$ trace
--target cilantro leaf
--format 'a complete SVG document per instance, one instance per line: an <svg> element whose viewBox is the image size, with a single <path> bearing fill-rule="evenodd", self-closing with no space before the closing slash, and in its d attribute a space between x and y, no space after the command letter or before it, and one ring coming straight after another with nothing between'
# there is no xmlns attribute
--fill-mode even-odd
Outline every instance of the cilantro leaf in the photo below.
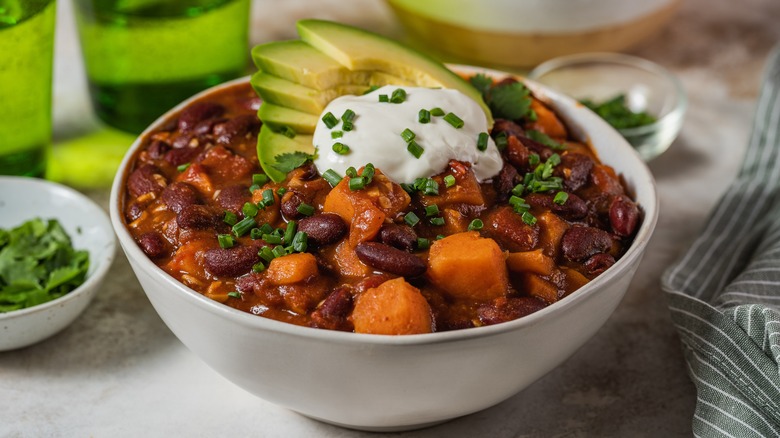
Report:
<svg viewBox="0 0 780 438"><path fill-rule="evenodd" d="M469 78L469 82L482 94L484 100L487 102L488 98L489 92L493 84L493 80L482 73L479 73Z"/></svg>
<svg viewBox="0 0 780 438"><path fill-rule="evenodd" d="M520 81L508 84L503 84L492 88L490 92L490 100L487 102L495 118L502 118L510 120L517 120L528 116L531 108L531 101L530 92Z"/></svg>
<svg viewBox="0 0 780 438"><path fill-rule="evenodd" d="M313 156L303 152L297 151L290 153L285 153L275 156L274 158L276 162L273 167L282 172L287 173L313 159Z"/></svg>

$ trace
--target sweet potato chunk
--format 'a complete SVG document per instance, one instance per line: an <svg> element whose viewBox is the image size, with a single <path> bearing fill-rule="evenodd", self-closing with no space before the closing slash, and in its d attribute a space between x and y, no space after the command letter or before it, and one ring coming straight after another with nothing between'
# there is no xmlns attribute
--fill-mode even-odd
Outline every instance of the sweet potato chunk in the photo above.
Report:
<svg viewBox="0 0 780 438"><path fill-rule="evenodd" d="M273 259L270 263L267 270L267 278L273 283L277 285L288 285L302 282L318 274L317 262L315 256L310 253L296 253Z"/></svg>
<svg viewBox="0 0 780 438"><path fill-rule="evenodd" d="M359 260L355 251L355 247L351 245L348 240L344 240L335 247L333 258L337 265L339 272L343 275L353 277L364 277L368 275L372 272L372 269Z"/></svg>
<svg viewBox="0 0 780 438"><path fill-rule="evenodd" d="M540 232L539 239L539 243L542 248L545 255L556 258L560 251L562 238L564 234L569 228L568 223L552 212L547 211L537 216Z"/></svg>
<svg viewBox="0 0 780 438"><path fill-rule="evenodd" d="M452 297L457 298L467 298L479 300L488 300L504 295L508 288L508 276L504 254L494 240L480 237L477 232L466 232L452 235L433 243L430 249L428 275L432 282Z"/></svg>
<svg viewBox="0 0 780 438"><path fill-rule="evenodd" d="M524 289L522 291L529 295L536 297L548 303L555 303L562 295L554 284L534 274L524 274L522 284Z"/></svg>
<svg viewBox="0 0 780 438"><path fill-rule="evenodd" d="M565 126L555 113L539 100L533 99L531 106L531 109L537 114L537 120L530 124L529 128L539 131L551 137L563 139L567 138L568 134Z"/></svg>
<svg viewBox="0 0 780 438"><path fill-rule="evenodd" d="M507 265L510 270L518 272L528 272L546 276L552 273L555 267L555 261L550 257L546 256L541 248L535 250L529 251L510 253L507 258Z"/></svg>
<svg viewBox="0 0 780 438"><path fill-rule="evenodd" d="M369 289L357 298L352 315L353 322L356 333L363 333L393 335L428 333L433 331L431 310L429 305L418 289L399 277L385 282L375 288Z"/></svg>
<svg viewBox="0 0 780 438"><path fill-rule="evenodd" d="M562 267L561 270L564 275L565 280L565 284L564 288L567 295L575 291L585 285L590 281L589 279L579 272L575 270L570 268Z"/></svg>

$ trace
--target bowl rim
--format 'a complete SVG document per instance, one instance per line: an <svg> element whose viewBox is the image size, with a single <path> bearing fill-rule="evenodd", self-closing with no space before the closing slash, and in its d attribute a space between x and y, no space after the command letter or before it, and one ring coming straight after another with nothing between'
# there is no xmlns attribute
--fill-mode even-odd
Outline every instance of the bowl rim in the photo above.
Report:
<svg viewBox="0 0 780 438"><path fill-rule="evenodd" d="M600 63L605 64L615 64L640 69L654 74L665 79L671 85L675 92L675 104L671 110L657 119L654 123L632 128L616 129L620 134L626 136L639 136L648 134L654 131L671 120L682 118L687 110L688 102L687 94L683 85L679 78L661 65L644 58L620 53L606 52L588 52L557 57L541 63L528 73L527 78L536 81L545 75L555 70L579 65Z"/></svg>
<svg viewBox="0 0 780 438"><path fill-rule="evenodd" d="M62 296L50 301L26 308L0 313L0 322L27 316L32 314L46 311L76 299L77 297L98 286L105 276L112 265L116 252L116 242L115 233L111 232L113 228L106 212L87 196L72 188L55 182L30 177L12 176L0 176L0 184L13 184L21 190L20 185L26 185L47 191L51 191L63 193L76 200L79 209L88 209L87 213L99 218L97 226L106 233L109 238L105 244L108 248L103 257L96 258L96 254L90 252L90 265L95 267L92 273L88 275L84 282L76 288ZM57 219L55 214L51 214L52 218Z"/></svg>
<svg viewBox="0 0 780 438"><path fill-rule="evenodd" d="M643 254L657 223L659 204L656 184L649 169L634 149L610 126L600 118L572 99L547 87L511 73L486 68L452 64L447 64L454 72L472 74L480 72L491 75L512 76L526 83L539 98L557 101L570 107L572 112L587 110L595 123L612 132L614 139L631 156L641 173L637 179L648 183L650 205L642 205L644 215L642 224L636 234L633 243L617 263L580 289L561 300L527 316L499 324L441 332L397 336L336 331L297 325L243 312L208 298L180 282L153 263L141 250L125 226L123 213L120 208L128 168L147 135L162 126L192 102L219 91L249 82L249 76L232 80L205 90L185 100L164 114L143 131L126 152L112 184L109 209L112 225L120 243L131 264L157 280L161 281L175 293L181 294L194 305L214 315L254 329L337 344L399 346L440 344L495 336L538 324L544 319L563 313L581 301L598 292L604 284L625 274Z"/></svg>

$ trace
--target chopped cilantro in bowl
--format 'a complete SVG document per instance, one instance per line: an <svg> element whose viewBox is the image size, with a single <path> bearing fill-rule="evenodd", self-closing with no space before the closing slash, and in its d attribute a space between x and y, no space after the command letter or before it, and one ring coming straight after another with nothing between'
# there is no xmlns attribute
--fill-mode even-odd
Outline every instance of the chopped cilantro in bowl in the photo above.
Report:
<svg viewBox="0 0 780 438"><path fill-rule="evenodd" d="M85 281L89 264L89 255L87 251L74 249L70 238L56 219L45 220L36 218L10 229L0 229L0 313L32 307L58 298L72 291Z"/></svg>

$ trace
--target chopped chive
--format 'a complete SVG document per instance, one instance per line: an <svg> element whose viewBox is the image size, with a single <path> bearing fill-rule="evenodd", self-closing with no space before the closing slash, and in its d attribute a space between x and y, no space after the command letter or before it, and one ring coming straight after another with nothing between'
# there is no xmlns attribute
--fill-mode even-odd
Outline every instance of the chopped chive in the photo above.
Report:
<svg viewBox="0 0 780 438"><path fill-rule="evenodd" d="M473 219L468 226L468 230L480 230L482 229L484 225L482 220L478 219Z"/></svg>
<svg viewBox="0 0 780 438"><path fill-rule="evenodd" d="M404 191L406 191L409 195L413 194L416 190L413 185L406 183L400 183L400 185Z"/></svg>
<svg viewBox="0 0 780 438"><path fill-rule="evenodd" d="M430 110L430 114L433 116L441 116L445 115L445 114L444 110L438 107L436 107Z"/></svg>
<svg viewBox="0 0 780 438"><path fill-rule="evenodd" d="M283 187L281 187L276 191L277 195L281 196L285 194L287 192L287 188Z"/></svg>
<svg viewBox="0 0 780 438"><path fill-rule="evenodd" d="M230 234L220 234L216 237L218 237L218 242L221 248L226 249L234 247L235 241L233 238Z"/></svg>
<svg viewBox="0 0 780 438"><path fill-rule="evenodd" d="M368 94L380 88L379 86L375 85L371 85L363 94L363 95Z"/></svg>
<svg viewBox="0 0 780 438"><path fill-rule="evenodd" d="M439 193L439 188L438 184L435 180L428 178L425 183L425 184L421 190L423 194L431 196L440 194Z"/></svg>
<svg viewBox="0 0 780 438"><path fill-rule="evenodd" d="M349 121L344 121L342 124L342 129L345 131L352 131L354 127L353 123Z"/></svg>
<svg viewBox="0 0 780 438"><path fill-rule="evenodd" d="M337 125L339 121L338 120L331 112L327 112L322 118L323 123L330 129L331 129Z"/></svg>
<svg viewBox="0 0 780 438"><path fill-rule="evenodd" d="M498 134L497 134L494 140L498 149L502 151L507 147L508 143L508 138L506 132L502 132Z"/></svg>
<svg viewBox="0 0 780 438"><path fill-rule="evenodd" d="M357 177L357 170L353 167L351 166L345 170L347 171L345 172L348 177L353 178Z"/></svg>
<svg viewBox="0 0 780 438"><path fill-rule="evenodd" d="M261 188L261 185L257 184L254 184L249 187L249 192L252 193L257 190Z"/></svg>
<svg viewBox="0 0 780 438"><path fill-rule="evenodd" d="M263 234L264 234L262 230L258 228L252 228L250 231L250 237L252 240L256 240L261 239Z"/></svg>
<svg viewBox="0 0 780 438"><path fill-rule="evenodd" d="M348 109L341 115L341 120L345 122L350 122L354 120L355 114L354 110Z"/></svg>
<svg viewBox="0 0 780 438"><path fill-rule="evenodd" d="M238 221L237 215L234 213L230 211L225 211L223 221L229 225L231 226L235 225Z"/></svg>
<svg viewBox="0 0 780 438"><path fill-rule="evenodd" d="M554 203L560 205L564 205L568 199L569 197L568 193L561 191L559 191L555 196L553 200Z"/></svg>
<svg viewBox="0 0 780 438"><path fill-rule="evenodd" d="M447 188L454 186L456 184L456 180L454 176L452 175L446 175L443 179Z"/></svg>
<svg viewBox="0 0 780 438"><path fill-rule="evenodd" d="M332 150L336 153L340 155L344 155L348 154L350 151L350 147L340 142L335 142L332 147Z"/></svg>
<svg viewBox="0 0 780 438"><path fill-rule="evenodd" d="M253 174L252 177L253 184L259 185L263 185L267 183L269 181L269 177L267 175L263 174Z"/></svg>
<svg viewBox="0 0 780 438"><path fill-rule="evenodd" d="M362 177L354 177L350 179L349 184L349 188L351 191L355 191L363 189L365 186L365 179Z"/></svg>
<svg viewBox="0 0 780 438"><path fill-rule="evenodd" d="M436 240L440 240L445 238L445 236L441 234L440 234L436 236Z"/></svg>
<svg viewBox="0 0 780 438"><path fill-rule="evenodd" d="M431 225L437 226L441 226L445 225L445 219L441 217L434 217L436 218L431 218L430 221Z"/></svg>
<svg viewBox="0 0 780 438"><path fill-rule="evenodd" d="M252 266L252 271L256 273L259 273L265 270L266 267L265 266L262 262L258 262Z"/></svg>
<svg viewBox="0 0 780 438"><path fill-rule="evenodd" d="M481 132L478 136L477 145L477 149L480 151L484 151L487 149L488 143L488 137L489 137L487 132Z"/></svg>
<svg viewBox="0 0 780 438"><path fill-rule="evenodd" d="M425 213L427 217L436 216L440 213L438 206L439 205L433 204L432 205L426 206L425 209Z"/></svg>
<svg viewBox="0 0 780 438"><path fill-rule="evenodd" d="M191 164L192 163L185 163L178 166L177 167L177 171L179 172L183 172L187 170Z"/></svg>
<svg viewBox="0 0 780 438"><path fill-rule="evenodd" d="M389 102L389 98L388 95L384 94L380 94L378 97L378 101L381 102L385 103Z"/></svg>
<svg viewBox="0 0 780 438"><path fill-rule="evenodd" d="M424 238L418 238L417 241L417 248L420 250L424 250L429 248L430 246L430 242L428 239Z"/></svg>
<svg viewBox="0 0 780 438"><path fill-rule="evenodd" d="M286 137L291 138L295 138L296 134L295 130L288 126L284 126L280 129L280 133Z"/></svg>
<svg viewBox="0 0 780 438"><path fill-rule="evenodd" d="M404 221L409 225L412 227L419 223L420 220L418 216L413 212L408 212L404 217Z"/></svg>
<svg viewBox="0 0 780 438"><path fill-rule="evenodd" d="M283 242L283 238L275 234L265 234L262 236L262 240L270 244L282 244Z"/></svg>
<svg viewBox="0 0 780 438"><path fill-rule="evenodd" d="M418 114L418 122L422 124L425 124L430 123L431 117L431 112L425 109L421 109Z"/></svg>
<svg viewBox="0 0 780 438"><path fill-rule="evenodd" d="M230 297L235 298L241 298L241 296L240 292L234 291L233 291L226 294Z"/></svg>
<svg viewBox="0 0 780 438"><path fill-rule="evenodd" d="M332 169L328 169L327 171L323 173L322 177L333 187L334 187L341 182L342 178L342 177L338 175L338 173Z"/></svg>
<svg viewBox="0 0 780 438"><path fill-rule="evenodd" d="M415 158L419 159L422 154L423 154L424 150L422 147L413 140L412 140L407 144L407 149Z"/></svg>
<svg viewBox="0 0 780 438"><path fill-rule="evenodd" d="M245 217L252 217L252 218L256 216L258 212L258 207L254 204L250 202L246 202L242 207L242 211Z"/></svg>
<svg viewBox="0 0 780 438"><path fill-rule="evenodd" d="M411 129L406 128L401 134L401 136L404 140L404 141L408 143L412 141L416 136L413 131L409 130Z"/></svg>
<svg viewBox="0 0 780 438"><path fill-rule="evenodd" d="M310 205L305 203L301 203L297 208L297 211L301 214L305 216L311 216L315 213L315 209L314 207Z"/></svg>
<svg viewBox="0 0 780 438"><path fill-rule="evenodd" d="M308 238L307 233L299 231L295 235L292 241L292 247L294 251L299 252L305 252L308 246Z"/></svg>
<svg viewBox="0 0 780 438"><path fill-rule="evenodd" d="M269 224L268 223L264 223L259 229L260 230L262 234L269 234L273 232L274 231L273 227Z"/></svg>
<svg viewBox="0 0 780 438"><path fill-rule="evenodd" d="M273 253L271 248L267 246L265 246L259 251L258 255L265 261L270 263L275 257Z"/></svg>
<svg viewBox="0 0 780 438"><path fill-rule="evenodd" d="M337 139L343 137L343 131L331 131L331 138L333 139Z"/></svg>
<svg viewBox="0 0 780 438"><path fill-rule="evenodd" d="M394 90L390 98L390 102L398 104L404 102L406 99L406 93L404 89L399 88L395 90Z"/></svg>
<svg viewBox="0 0 780 438"><path fill-rule="evenodd" d="M552 166L556 166L560 164L561 162L561 158L559 154L555 153L548 158L547 162L550 162Z"/></svg>
<svg viewBox="0 0 780 438"><path fill-rule="evenodd" d="M370 184L372 181L375 174L375 168L373 164L371 163L367 163L364 167L361 173L361 177L363 177L365 181L365 184Z"/></svg>
<svg viewBox="0 0 780 438"><path fill-rule="evenodd" d="M526 224L530 225L534 225L537 221L536 217L528 211L526 211L522 213L522 219Z"/></svg>
<svg viewBox="0 0 780 438"><path fill-rule="evenodd" d="M287 224L284 235L284 243L287 244L291 244L295 234L297 230L297 225L296 221L292 220L290 220Z"/></svg>
<svg viewBox="0 0 780 438"><path fill-rule="evenodd" d="M514 195L510 197L508 202L510 206L512 206L515 212L522 213L530 209L530 205L526 203L526 201L522 198Z"/></svg>
<svg viewBox="0 0 780 438"><path fill-rule="evenodd" d="M263 206L266 207L274 204L274 194L272 189L267 189L263 191L262 198Z"/></svg>
<svg viewBox="0 0 780 438"><path fill-rule="evenodd" d="M277 245L272 249L272 253L276 258L285 256L287 253L286 249L282 246L281 245Z"/></svg>
<svg viewBox="0 0 780 438"><path fill-rule="evenodd" d="M458 116L451 112L448 112L443 118L443 119L457 129L461 129L464 125L464 121L458 117Z"/></svg>
<svg viewBox="0 0 780 438"><path fill-rule="evenodd" d="M232 229L234 233L238 238L244 235L257 225L254 218L249 217L245 217L244 219L234 225L233 225Z"/></svg>
<svg viewBox="0 0 780 438"><path fill-rule="evenodd" d="M531 153L528 158L529 164L532 168L533 167L539 164L540 160L540 156L536 153Z"/></svg>

